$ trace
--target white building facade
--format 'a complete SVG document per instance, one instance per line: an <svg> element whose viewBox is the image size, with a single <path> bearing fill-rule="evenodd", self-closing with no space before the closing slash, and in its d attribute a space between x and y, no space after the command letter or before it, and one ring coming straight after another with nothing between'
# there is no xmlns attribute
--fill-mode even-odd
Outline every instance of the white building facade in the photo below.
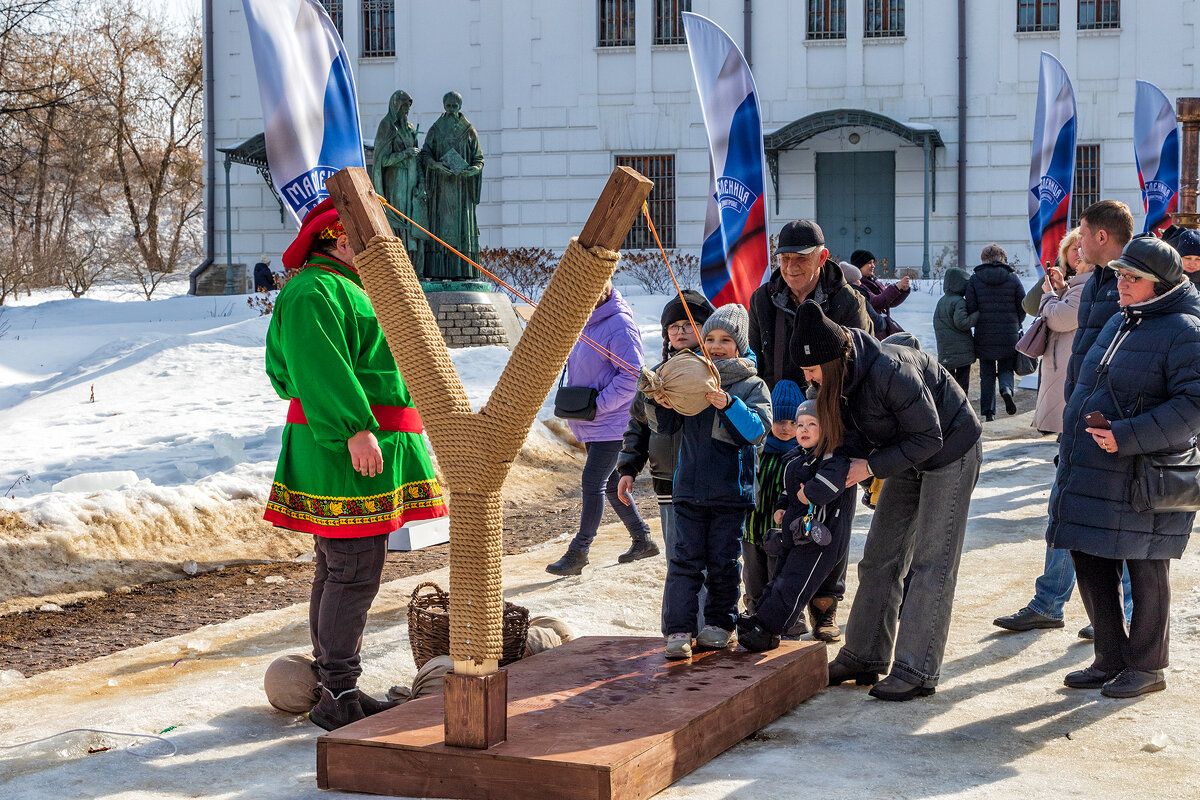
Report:
<svg viewBox="0 0 1200 800"><path fill-rule="evenodd" d="M1172 100L1200 92L1196 78L1198 3L1188 0L594 0L322 0L341 30L356 77L364 138L370 143L393 91L405 88L415 99L409 119L426 132L441 112L441 97L451 89L464 95L463 111L478 131L486 160L479 216L482 246L563 248L579 231L614 165L628 162L656 180L654 215L668 246L699 253L708 184L707 141L678 13L687 9L716 20L747 53L758 86L770 161L768 205L772 232L794 217L814 218L823 226L831 251L844 259L861 246L895 267L915 267L962 244L963 258L946 253L946 262L976 264L981 246L998 241L1025 266L1031 261L1026 198L1040 50L1058 56L1072 79L1079 108L1075 214L1093 199L1118 199L1131 205L1140 230L1142 207L1132 143L1135 79L1152 81ZM266 183L251 167L234 163L229 170L229 239L222 149L235 147L264 129L241 0L206 0L210 258L225 264L227 240L235 263L254 263L262 253L276 259L295 233ZM647 243L635 230L629 246Z"/></svg>

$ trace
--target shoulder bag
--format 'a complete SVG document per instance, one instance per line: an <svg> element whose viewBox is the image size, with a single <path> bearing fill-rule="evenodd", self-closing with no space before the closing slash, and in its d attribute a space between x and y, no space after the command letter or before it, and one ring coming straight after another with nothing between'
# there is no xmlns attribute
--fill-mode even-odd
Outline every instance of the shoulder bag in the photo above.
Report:
<svg viewBox="0 0 1200 800"><path fill-rule="evenodd" d="M1134 511L1159 513L1200 511L1200 451L1194 446L1183 453L1166 453L1140 454L1135 456L1130 488L1130 504Z"/></svg>
<svg viewBox="0 0 1200 800"><path fill-rule="evenodd" d="M590 421L594 420L597 412L597 403L598 390L591 387L565 386L566 367L564 367L554 399L554 414L557 418Z"/></svg>
<svg viewBox="0 0 1200 800"><path fill-rule="evenodd" d="M1021 337L1015 346L1017 351L1031 357L1036 358L1044 354L1047 346L1050 329L1044 317L1038 316L1031 324L1029 328Z"/></svg>

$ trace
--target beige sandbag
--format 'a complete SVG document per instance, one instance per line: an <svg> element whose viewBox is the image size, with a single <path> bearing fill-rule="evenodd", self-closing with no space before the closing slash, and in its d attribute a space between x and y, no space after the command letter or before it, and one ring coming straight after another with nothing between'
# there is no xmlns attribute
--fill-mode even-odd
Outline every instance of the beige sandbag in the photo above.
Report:
<svg viewBox="0 0 1200 800"><path fill-rule="evenodd" d="M453 660L447 655L441 655L428 660L418 671L411 687L403 686L392 686L387 693L388 700L394 700L405 701L425 696L443 693L444 676L453 670Z"/></svg>
<svg viewBox="0 0 1200 800"><path fill-rule="evenodd" d="M561 645L562 641L558 634L551 628L532 627L528 630L523 658L529 657Z"/></svg>
<svg viewBox="0 0 1200 800"><path fill-rule="evenodd" d="M575 635L573 630L567 623L560 619L550 616L541 615L530 618L529 622L529 628L546 628L552 630L559 638L562 643L568 642L574 639Z"/></svg>
<svg viewBox="0 0 1200 800"><path fill-rule="evenodd" d="M270 704L279 710L295 714L308 713L320 699L320 690L316 675L312 668L313 660L305 655L292 654L278 658L269 665L264 676L264 689Z"/></svg>
<svg viewBox="0 0 1200 800"><path fill-rule="evenodd" d="M707 359L689 350L684 350L673 356L656 370L643 369L638 388L648 397L653 398L659 391L666 395L673 409L685 416L694 416L707 408L710 404L705 397L705 393L719 391L720 385Z"/></svg>

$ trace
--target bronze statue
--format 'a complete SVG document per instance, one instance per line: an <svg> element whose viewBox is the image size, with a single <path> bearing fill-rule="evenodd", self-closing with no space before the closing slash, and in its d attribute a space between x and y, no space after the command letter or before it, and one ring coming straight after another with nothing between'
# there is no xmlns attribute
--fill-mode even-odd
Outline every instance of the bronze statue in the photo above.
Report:
<svg viewBox="0 0 1200 800"><path fill-rule="evenodd" d="M443 97L444 112L432 126L426 136L420 155L427 194L431 232L477 262L479 251L479 232L476 216L476 206L480 201L481 175L484 162L477 133L461 112L462 98L458 92L449 92ZM421 277L426 280L478 279L479 273L444 247L430 247L425 254Z"/></svg>
<svg viewBox="0 0 1200 800"><path fill-rule="evenodd" d="M418 130L407 119L413 100L406 91L398 90L391 96L388 112L380 122L375 140L372 179L375 191L392 205L419 225L428 227L426 197L417 141ZM403 240L414 265L421 265L426 234L389 210L387 216L395 235Z"/></svg>

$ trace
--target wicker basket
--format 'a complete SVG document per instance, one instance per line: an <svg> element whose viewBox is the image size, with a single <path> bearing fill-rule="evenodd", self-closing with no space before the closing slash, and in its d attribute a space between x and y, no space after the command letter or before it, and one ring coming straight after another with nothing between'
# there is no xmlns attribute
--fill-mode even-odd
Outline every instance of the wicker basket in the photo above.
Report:
<svg viewBox="0 0 1200 800"><path fill-rule="evenodd" d="M408 624L410 643L414 660L418 669L435 656L449 655L449 593L442 590L435 582L423 582L414 588L408 606ZM528 609L505 601L503 619L503 637L501 666L515 662L523 656L528 630L529 614ZM432 588L432 593L420 594L426 588Z"/></svg>

